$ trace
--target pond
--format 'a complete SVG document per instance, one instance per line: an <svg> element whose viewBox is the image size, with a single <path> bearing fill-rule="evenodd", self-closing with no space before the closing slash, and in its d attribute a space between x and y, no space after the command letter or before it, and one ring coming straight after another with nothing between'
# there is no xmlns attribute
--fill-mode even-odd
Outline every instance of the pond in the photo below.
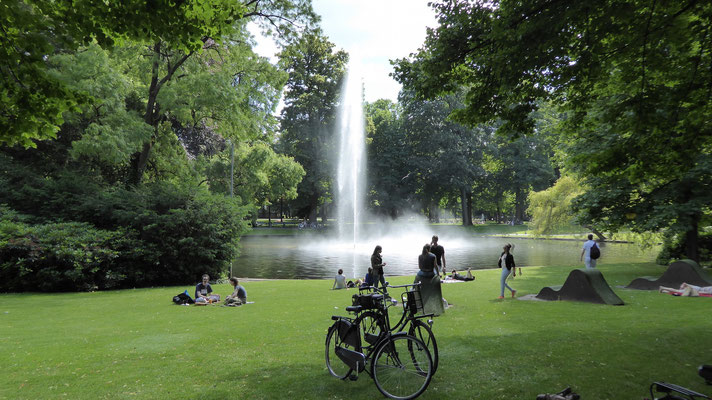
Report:
<svg viewBox="0 0 712 400"><path fill-rule="evenodd" d="M406 235L394 235L361 241L355 244L321 237L287 236L246 236L241 239L241 255L234 261L234 276L258 278L301 279L332 278L340 267L348 279L363 277L370 265L370 257L376 244L383 247L382 258L387 264L384 269L386 275L413 275L418 271L417 258L429 237ZM440 235L440 244L444 246L448 271L456 270L496 268L503 245L509 242L514 245L513 253L517 267L566 265L583 267L583 263L579 261L583 240L547 240L489 237L484 236L450 237ZM602 254L598 264L654 262L658 248L642 250L637 244L623 243L599 243Z"/></svg>

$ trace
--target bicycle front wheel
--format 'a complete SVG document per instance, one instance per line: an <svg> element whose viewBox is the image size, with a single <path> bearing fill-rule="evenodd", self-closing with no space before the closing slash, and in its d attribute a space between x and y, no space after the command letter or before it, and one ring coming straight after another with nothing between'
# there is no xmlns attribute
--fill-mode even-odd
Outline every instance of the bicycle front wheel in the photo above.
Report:
<svg viewBox="0 0 712 400"><path fill-rule="evenodd" d="M428 349L431 355L433 362L433 375L436 371L438 366L439 357L437 343L430 327L422 321L418 319L414 319L411 323L408 334L422 341Z"/></svg>
<svg viewBox="0 0 712 400"><path fill-rule="evenodd" d="M348 348L349 346L341 342L339 335L338 324L334 323L330 328L327 335L325 345L325 359L327 368L330 374L340 379L344 379L351 373L352 369L337 356L336 351L340 348Z"/></svg>
<svg viewBox="0 0 712 400"><path fill-rule="evenodd" d="M412 399L423 393L427 388L432 378L433 368L432 358L425 344L420 340L412 336L401 333L386 338L379 346L375 353L372 374L377 387L385 396L394 399Z"/></svg>

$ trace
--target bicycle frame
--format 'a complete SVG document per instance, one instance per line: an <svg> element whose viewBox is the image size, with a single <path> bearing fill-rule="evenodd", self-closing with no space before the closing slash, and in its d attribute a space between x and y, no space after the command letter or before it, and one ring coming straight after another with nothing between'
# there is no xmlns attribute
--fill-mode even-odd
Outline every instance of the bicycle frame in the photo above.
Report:
<svg viewBox="0 0 712 400"><path fill-rule="evenodd" d="M387 291L384 288L383 290L376 287L369 286L367 287L359 287L359 294L363 291L373 291L383 295L384 296L381 301L383 302L383 309L376 311L383 316L386 328L391 332L403 332L408 322L417 319L432 318L433 314L414 315L410 310L408 310L405 303L403 303L403 312L399 320L395 325L391 325L388 310L391 306L386 300ZM420 285L420 283L410 284L394 286L389 286L387 287L395 289L399 288L416 287ZM427 324L432 325L432 320L429 319Z"/></svg>
<svg viewBox="0 0 712 400"><path fill-rule="evenodd" d="M348 341L356 345L352 346L357 350L342 349L342 354L337 354L341 360L357 374L365 370L369 376L372 376L372 371L365 368L366 361L371 359L375 352L380 348L382 343L390 341L395 336L405 336L406 332L386 332L380 336L377 342L364 354L361 344L360 332L358 325L354 324L352 318L341 316L332 316L332 320L337 321L346 321L350 324L348 335L356 335L356 338ZM346 342L346 340L339 339L340 342Z"/></svg>

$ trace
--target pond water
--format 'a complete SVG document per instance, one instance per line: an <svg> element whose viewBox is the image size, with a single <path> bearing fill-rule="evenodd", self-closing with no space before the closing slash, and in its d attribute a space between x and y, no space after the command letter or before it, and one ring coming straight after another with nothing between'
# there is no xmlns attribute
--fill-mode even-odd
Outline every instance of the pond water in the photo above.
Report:
<svg viewBox="0 0 712 400"><path fill-rule="evenodd" d="M235 260L233 268L235 276L257 278L303 279L332 278L340 267L348 279L363 277L370 265L370 257L376 244L383 246L382 258L387 264L384 270L386 275L414 275L418 270L417 258L429 237L402 235L384 237L361 241L357 244L320 237L288 236L246 236L241 239L241 255ZM463 270L469 267L476 269L496 268L503 245L509 242L514 245L513 254L518 267L565 265L583 267L583 263L579 261L583 241L504 238L479 236L449 237L440 235L440 244L444 246L447 270ZM643 250L637 244L621 243L599 243L602 254L599 264L653 262L657 253L657 248Z"/></svg>

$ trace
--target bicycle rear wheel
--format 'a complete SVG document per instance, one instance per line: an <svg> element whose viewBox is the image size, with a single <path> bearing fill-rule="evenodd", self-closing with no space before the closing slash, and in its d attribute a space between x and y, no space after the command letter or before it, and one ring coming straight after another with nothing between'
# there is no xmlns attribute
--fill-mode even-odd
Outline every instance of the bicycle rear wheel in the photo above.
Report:
<svg viewBox="0 0 712 400"><path fill-rule="evenodd" d="M336 323L330 327L326 338L325 347L325 357L327 369L328 369L330 374L340 379L344 379L351 373L352 369L337 356L336 352L338 348L352 348L348 345L341 342L339 335L338 324Z"/></svg>
<svg viewBox="0 0 712 400"><path fill-rule="evenodd" d="M382 334L386 331L385 327L385 323L382 317L379 313L372 311L367 311L360 314L353 323L358 325L359 327L361 339L362 350L365 354L378 343Z"/></svg>
<svg viewBox="0 0 712 400"><path fill-rule="evenodd" d="M387 397L394 399L412 399L423 393L427 388L432 378L433 366L431 355L424 343L415 337L401 333L389 337L382 341L375 353L372 372L373 378L379 391Z"/></svg>
<svg viewBox="0 0 712 400"><path fill-rule="evenodd" d="M433 369L432 373L435 374L438 366L439 356L437 343L430 327L422 321L418 319L413 319L411 323L408 334L422 341L428 349L431 355L433 363Z"/></svg>

